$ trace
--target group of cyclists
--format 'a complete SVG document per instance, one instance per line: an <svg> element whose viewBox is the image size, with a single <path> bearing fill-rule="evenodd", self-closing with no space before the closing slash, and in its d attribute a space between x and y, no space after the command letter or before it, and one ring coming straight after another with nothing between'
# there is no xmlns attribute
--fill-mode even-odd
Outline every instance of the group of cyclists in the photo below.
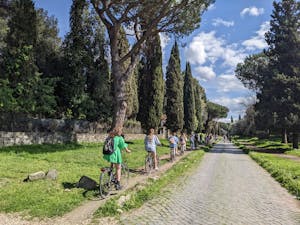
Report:
<svg viewBox="0 0 300 225"><path fill-rule="evenodd" d="M110 165L115 168L116 174L116 189L119 190L123 188L120 183L121 179L121 169L122 159L121 150L124 150L129 153L130 151L122 135L122 128L116 128L109 132L108 138L113 138L113 145L114 151L110 154L103 154L103 158L112 164ZM182 131L179 137L178 137L176 132L173 132L168 138L170 150L170 158L172 161L172 153L177 154L186 152L186 147L188 139L186 134ZM152 155L154 162L154 169L158 171L158 163L156 155L157 155L156 147L161 145L159 138L155 135L155 131L152 127L146 135L144 140L145 150ZM194 134L191 134L190 138L191 146L191 150L195 149L195 138Z"/></svg>

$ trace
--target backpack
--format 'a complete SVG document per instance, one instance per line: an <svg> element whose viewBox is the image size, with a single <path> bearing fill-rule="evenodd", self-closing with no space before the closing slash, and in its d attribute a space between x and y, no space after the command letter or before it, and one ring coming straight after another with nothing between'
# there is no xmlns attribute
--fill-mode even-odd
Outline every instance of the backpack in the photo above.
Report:
<svg viewBox="0 0 300 225"><path fill-rule="evenodd" d="M107 138L106 138L103 148L103 154L107 155L111 155L114 151L114 139L113 137L109 137Z"/></svg>

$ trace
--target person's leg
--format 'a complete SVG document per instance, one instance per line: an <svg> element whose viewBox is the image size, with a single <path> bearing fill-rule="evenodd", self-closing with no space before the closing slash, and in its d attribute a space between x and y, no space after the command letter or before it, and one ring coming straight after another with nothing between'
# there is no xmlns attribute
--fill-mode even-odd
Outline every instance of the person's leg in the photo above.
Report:
<svg viewBox="0 0 300 225"><path fill-rule="evenodd" d="M119 183L121 179L121 164L117 164L116 162L115 166L116 170L116 178Z"/></svg>
<svg viewBox="0 0 300 225"><path fill-rule="evenodd" d="M153 160L154 164L154 168L157 169L157 162L156 157L156 153L157 152L153 151L151 152L151 156Z"/></svg>

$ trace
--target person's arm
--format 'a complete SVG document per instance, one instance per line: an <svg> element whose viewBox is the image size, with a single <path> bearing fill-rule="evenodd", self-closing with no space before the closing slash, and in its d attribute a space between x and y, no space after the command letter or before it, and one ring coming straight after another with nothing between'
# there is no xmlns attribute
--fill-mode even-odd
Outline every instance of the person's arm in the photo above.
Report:
<svg viewBox="0 0 300 225"><path fill-rule="evenodd" d="M119 144L119 148L123 150L124 148L127 153L128 153L132 152L128 149L128 144L126 144L124 139L121 137L120 140Z"/></svg>
<svg viewBox="0 0 300 225"><path fill-rule="evenodd" d="M156 145L157 145L161 146L161 142L159 140L157 136L155 136L155 141Z"/></svg>

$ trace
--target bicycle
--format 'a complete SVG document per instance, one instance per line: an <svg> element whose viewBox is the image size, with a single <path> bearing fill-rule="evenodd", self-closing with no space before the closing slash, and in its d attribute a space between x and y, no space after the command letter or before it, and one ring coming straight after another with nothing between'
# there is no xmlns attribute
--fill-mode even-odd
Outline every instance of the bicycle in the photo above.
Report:
<svg viewBox="0 0 300 225"><path fill-rule="evenodd" d="M101 171L99 179L99 193L102 198L106 198L114 188L117 190L116 187L117 182L115 174L115 170L112 164L110 167L105 167L101 168ZM122 163L121 166L121 185L124 189L128 184L129 178L129 169L125 163Z"/></svg>
<svg viewBox="0 0 300 225"><path fill-rule="evenodd" d="M152 171L153 170L155 169L155 165L153 156L151 152L149 151L145 158L145 172L148 174L150 174ZM156 152L157 167L159 167L159 156Z"/></svg>
<svg viewBox="0 0 300 225"><path fill-rule="evenodd" d="M172 147L171 149L170 147L170 160L172 163L175 159L176 153L176 147Z"/></svg>
<svg viewBox="0 0 300 225"><path fill-rule="evenodd" d="M186 145L184 144L185 145L181 144L179 153L181 156L185 154L184 153L186 150Z"/></svg>

